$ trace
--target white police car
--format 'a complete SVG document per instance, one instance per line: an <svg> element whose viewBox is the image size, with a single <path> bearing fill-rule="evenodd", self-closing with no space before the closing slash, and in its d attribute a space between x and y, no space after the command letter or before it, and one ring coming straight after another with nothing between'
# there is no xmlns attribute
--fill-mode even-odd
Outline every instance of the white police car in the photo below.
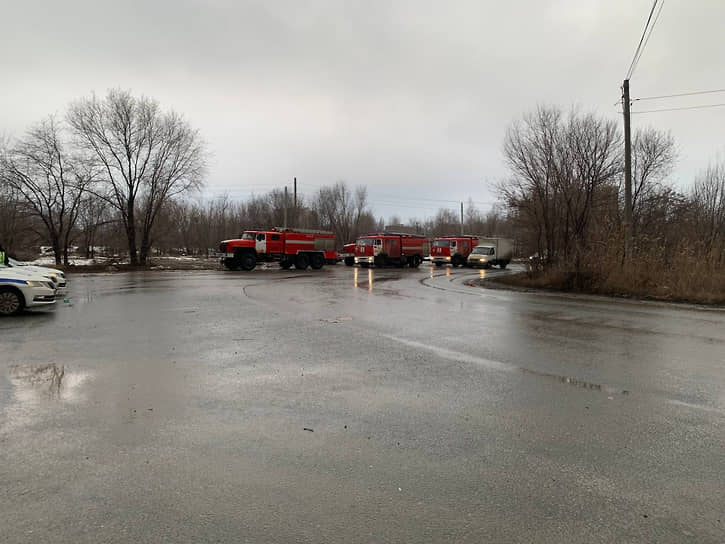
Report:
<svg viewBox="0 0 725 544"><path fill-rule="evenodd" d="M56 289L56 293L59 297L65 295L67 291L67 281L65 275L62 271L55 269L41 266L33 265L29 263L22 262L12 258L8 258L8 265L13 268L20 267L25 271L39 274L49 279L54 283Z"/></svg>
<svg viewBox="0 0 725 544"><path fill-rule="evenodd" d="M20 268L13 268L0 264L0 316L12 315L26 308L48 307L54 305L56 300L56 289L54 283L46 277L29 271L25 271Z"/></svg>

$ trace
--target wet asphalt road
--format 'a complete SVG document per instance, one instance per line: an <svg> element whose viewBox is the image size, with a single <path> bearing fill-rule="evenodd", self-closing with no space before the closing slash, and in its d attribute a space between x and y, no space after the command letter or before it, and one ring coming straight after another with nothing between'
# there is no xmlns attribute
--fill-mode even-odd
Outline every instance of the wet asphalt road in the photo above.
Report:
<svg viewBox="0 0 725 544"><path fill-rule="evenodd" d="M0 321L0 542L28 542L725 542L725 311L477 288L464 285L477 271L422 268L418 270L357 270L338 265L314 273L277 270L135 273L71 276L69 305Z"/></svg>

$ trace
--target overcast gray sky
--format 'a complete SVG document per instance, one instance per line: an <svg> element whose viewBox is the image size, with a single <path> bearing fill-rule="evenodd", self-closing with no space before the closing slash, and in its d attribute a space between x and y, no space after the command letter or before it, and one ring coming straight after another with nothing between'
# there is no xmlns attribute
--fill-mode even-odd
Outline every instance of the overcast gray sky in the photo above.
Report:
<svg viewBox="0 0 725 544"><path fill-rule="evenodd" d="M322 185L340 180L368 186L371 204L377 216L423 217L434 214L440 199L445 207L470 197L485 211L495 199L491 183L506 175L500 150L507 125L540 103L582 107L620 120L615 102L651 6L651 0L357 1L128 0L123 2L58 0L12 2L3 0L0 39L0 134L17 135L49 113L62 113L72 99L118 86L150 96L185 115L202 133L213 154L206 192L209 196L226 191L239 199L290 183L297 175L301 194L311 195ZM633 97L725 88L722 28L725 12L723 0L668 0L631 83ZM650 125L672 131L681 152L676 180L686 187L695 173L724 148L725 107L635 116L634 126ZM635 110L725 102L725 93L635 105Z"/></svg>

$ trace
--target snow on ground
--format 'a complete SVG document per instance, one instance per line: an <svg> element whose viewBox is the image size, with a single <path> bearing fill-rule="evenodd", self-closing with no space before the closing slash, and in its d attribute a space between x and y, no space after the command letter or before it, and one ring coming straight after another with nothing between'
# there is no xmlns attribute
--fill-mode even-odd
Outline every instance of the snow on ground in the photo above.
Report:
<svg viewBox="0 0 725 544"><path fill-rule="evenodd" d="M69 264L75 266L89 266L108 263L110 259L104 258L89 259L81 258L69 258ZM29 264L40 266L56 266L55 257L42 257L29 262Z"/></svg>

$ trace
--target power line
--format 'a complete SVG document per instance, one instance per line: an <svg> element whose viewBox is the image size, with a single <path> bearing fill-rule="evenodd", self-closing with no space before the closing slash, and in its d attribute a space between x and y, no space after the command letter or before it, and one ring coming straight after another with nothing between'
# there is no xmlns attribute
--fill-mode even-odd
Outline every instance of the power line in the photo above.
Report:
<svg viewBox="0 0 725 544"><path fill-rule="evenodd" d="M725 88L719 89L699 91L679 93L667 95L654 96L648 97L644 97L632 99L632 102L638 101L653 100L683 97L701 95L708 94L721 93L725 92Z"/></svg>
<svg viewBox="0 0 725 544"><path fill-rule="evenodd" d="M631 63L626 75L625 79L629 80L631 77L637 64L643 50L643 45L645 41L650 24L653 15L658 2L658 0L654 0L653 4L644 29L641 38L637 47Z"/></svg>
<svg viewBox="0 0 725 544"><path fill-rule="evenodd" d="M659 8L650 28L649 32L645 40L639 55L632 70L632 74L630 76L633 74L637 67L643 53L646 48L650 38L660 16L664 2L664 0L661 0Z"/></svg>
<svg viewBox="0 0 725 544"><path fill-rule="evenodd" d="M686 110L705 109L712 108L721 107L725 106L725 103L720 103L716 104L702 105L683 107L669 108L657 109L653 110L635 111L630 112L633 114L643 114L660 112L681 111Z"/></svg>

